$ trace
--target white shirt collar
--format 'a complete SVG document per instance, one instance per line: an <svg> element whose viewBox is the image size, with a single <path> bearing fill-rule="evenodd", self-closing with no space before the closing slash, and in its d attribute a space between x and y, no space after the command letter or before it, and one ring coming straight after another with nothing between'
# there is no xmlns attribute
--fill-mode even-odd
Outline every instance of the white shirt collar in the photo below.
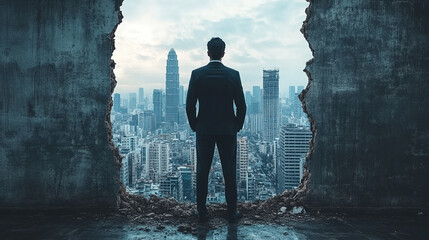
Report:
<svg viewBox="0 0 429 240"><path fill-rule="evenodd" d="M217 62L222 63L221 60L210 60L210 64L212 62Z"/></svg>

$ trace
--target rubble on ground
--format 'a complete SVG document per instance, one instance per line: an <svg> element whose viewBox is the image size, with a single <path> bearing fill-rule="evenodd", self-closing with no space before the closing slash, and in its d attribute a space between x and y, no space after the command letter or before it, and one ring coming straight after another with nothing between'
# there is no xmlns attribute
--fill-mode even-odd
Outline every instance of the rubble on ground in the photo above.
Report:
<svg viewBox="0 0 429 240"><path fill-rule="evenodd" d="M196 203L183 203L171 198L163 198L153 195L148 198L142 196L130 194L126 192L124 187L122 187L119 199L119 213L135 221L150 223L151 222L176 223L184 233L193 231L188 224L196 222ZM281 194L264 201L259 201L244 203L238 203L238 209L243 215L243 221L250 225L254 222L267 222L272 223L281 222L282 219L289 218L301 218L305 217L305 205L304 201L305 193L307 189L306 185L309 173L307 173L299 187L295 190L289 191L287 190ZM208 204L207 207L211 218L215 218L224 219L227 214L227 208L226 203L218 204Z"/></svg>

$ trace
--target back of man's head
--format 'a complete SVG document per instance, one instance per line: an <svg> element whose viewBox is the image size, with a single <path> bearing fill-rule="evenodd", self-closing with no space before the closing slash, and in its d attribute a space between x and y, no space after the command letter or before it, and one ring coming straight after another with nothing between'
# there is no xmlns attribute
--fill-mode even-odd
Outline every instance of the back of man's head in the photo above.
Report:
<svg viewBox="0 0 429 240"><path fill-rule="evenodd" d="M226 44L225 43L221 38L217 37L213 37L207 44L207 48L211 59L215 60L219 60L223 57L225 49Z"/></svg>

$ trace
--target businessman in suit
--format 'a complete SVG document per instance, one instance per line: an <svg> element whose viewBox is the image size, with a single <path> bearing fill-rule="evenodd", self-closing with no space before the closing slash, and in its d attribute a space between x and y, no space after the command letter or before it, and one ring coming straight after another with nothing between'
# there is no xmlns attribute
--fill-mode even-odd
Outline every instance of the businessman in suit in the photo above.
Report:
<svg viewBox="0 0 429 240"><path fill-rule="evenodd" d="M189 84L186 102L186 112L191 129L196 132L197 168L197 201L198 221L203 222L208 220L208 214L206 206L206 200L208 188L208 177L216 144L219 152L225 183L225 193L229 220L234 221L242 216L237 210L236 162L236 155L237 141L236 136L243 126L246 112L246 105L241 82L239 72L223 65L221 61L225 52L225 42L221 39L217 37L211 39L207 44L208 51L207 51L210 61L207 65L194 70L192 72ZM199 105L197 114L196 108L197 100ZM236 112L234 112L234 103L236 107Z"/></svg>

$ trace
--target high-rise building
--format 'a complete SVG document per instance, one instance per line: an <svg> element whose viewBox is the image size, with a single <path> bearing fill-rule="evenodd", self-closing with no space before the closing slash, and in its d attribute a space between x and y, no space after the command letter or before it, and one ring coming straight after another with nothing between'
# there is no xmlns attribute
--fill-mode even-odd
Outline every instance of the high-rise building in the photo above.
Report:
<svg viewBox="0 0 429 240"><path fill-rule="evenodd" d="M251 114L257 114L262 112L262 97L261 88L258 86L253 86L253 95L250 102L248 103L249 105L249 109L248 113Z"/></svg>
<svg viewBox="0 0 429 240"><path fill-rule="evenodd" d="M245 101L247 106L246 106L248 110L246 113L246 114L250 114L252 109L252 105L253 99L252 95L250 91L245 91Z"/></svg>
<svg viewBox="0 0 429 240"><path fill-rule="evenodd" d="M126 186L129 186L129 173L128 164L128 160L126 157L121 160L122 162L120 170L120 179L122 183Z"/></svg>
<svg viewBox="0 0 429 240"><path fill-rule="evenodd" d="M140 158L140 154L138 151L134 152L135 151L128 153L124 159L121 162L128 161L128 185L126 186L133 187L134 187L137 182L138 178L139 169L141 165Z"/></svg>
<svg viewBox="0 0 429 240"><path fill-rule="evenodd" d="M114 96L113 106L113 110L116 112L120 112L121 108L121 100L120 95L119 93L115 93Z"/></svg>
<svg viewBox="0 0 429 240"><path fill-rule="evenodd" d="M260 86L253 86L253 100L252 109L253 113L262 113L262 92Z"/></svg>
<svg viewBox="0 0 429 240"><path fill-rule="evenodd" d="M173 48L169 51L168 55L166 69L166 122L173 123L178 123L179 113L179 69L177 57L175 50Z"/></svg>
<svg viewBox="0 0 429 240"><path fill-rule="evenodd" d="M154 111L150 110L146 110L148 111L144 111L144 117L143 115L144 120L143 127L143 132L145 136L148 132L152 132L155 128L154 126L155 124L155 118Z"/></svg>
<svg viewBox="0 0 429 240"><path fill-rule="evenodd" d="M297 86L297 91L298 95L303 91L304 87L305 86Z"/></svg>
<svg viewBox="0 0 429 240"><path fill-rule="evenodd" d="M138 115L138 127L143 130L144 128L144 112L140 112Z"/></svg>
<svg viewBox="0 0 429 240"><path fill-rule="evenodd" d="M179 88L179 105L181 105L185 104L184 86L182 85L180 85Z"/></svg>
<svg viewBox="0 0 429 240"><path fill-rule="evenodd" d="M129 109L130 111L134 110L137 106L137 94L135 93L130 93L129 96Z"/></svg>
<svg viewBox="0 0 429 240"><path fill-rule="evenodd" d="M153 92L153 105L155 117L155 128L159 128L160 125L163 119L162 118L162 109L163 105L162 101L163 99L162 94L162 90L160 89L154 89Z"/></svg>
<svg viewBox="0 0 429 240"><path fill-rule="evenodd" d="M144 102L144 90L143 88L139 88L139 97L138 95L139 99L138 104L143 104Z"/></svg>
<svg viewBox="0 0 429 240"><path fill-rule="evenodd" d="M302 114L303 116L302 104L298 96L299 96L299 93L295 93L294 96L292 103L292 113L294 118L297 119L301 118Z"/></svg>
<svg viewBox="0 0 429 240"><path fill-rule="evenodd" d="M311 131L306 127L298 126L294 124L289 124L285 126L282 126L278 145L279 147L276 160L277 184L277 193L281 193L287 189L294 189L299 185L302 175L304 158L309 150L309 146L308 144L312 137Z"/></svg>
<svg viewBox="0 0 429 240"><path fill-rule="evenodd" d="M237 165L238 175L238 179L237 177L238 182L241 182L246 181L247 175L248 155L247 142L247 138L245 137L241 137L237 138L237 159L238 167Z"/></svg>
<svg viewBox="0 0 429 240"><path fill-rule="evenodd" d="M170 172L171 172L170 158L170 154L169 143L165 141L154 140L154 141L147 144L146 149L146 155L145 172L145 176L148 180L152 180L154 184L159 184L160 177Z"/></svg>
<svg viewBox="0 0 429 240"><path fill-rule="evenodd" d="M293 101L293 100L295 96L295 86L289 86L289 102Z"/></svg>
<svg viewBox="0 0 429 240"><path fill-rule="evenodd" d="M182 166L178 167L178 169L179 172L182 177L182 181L183 185L182 187L183 194L183 200L186 201L193 201L194 199L192 184L192 168L189 166Z"/></svg>
<svg viewBox="0 0 429 240"><path fill-rule="evenodd" d="M263 138L265 141L272 142L277 137L279 133L278 128L279 130L279 70L277 69L275 70L263 70L263 132Z"/></svg>
<svg viewBox="0 0 429 240"><path fill-rule="evenodd" d="M192 170L192 187L193 195L196 196L196 178L197 160L197 156L196 147L194 146L190 146L189 149L189 163L191 164Z"/></svg>
<svg viewBox="0 0 429 240"><path fill-rule="evenodd" d="M263 124L263 115L261 114L249 114L246 119L247 121L246 130L250 131L252 133L260 133L262 129Z"/></svg>
<svg viewBox="0 0 429 240"><path fill-rule="evenodd" d="M161 196L169 198L170 197L171 197L179 201L183 201L183 185L182 176L180 171L172 173L171 173L161 176L160 183L160 192Z"/></svg>
<svg viewBox="0 0 429 240"><path fill-rule="evenodd" d="M121 147L123 149L129 149L129 151L135 151L137 147L138 141L137 136L126 136L122 138Z"/></svg>

